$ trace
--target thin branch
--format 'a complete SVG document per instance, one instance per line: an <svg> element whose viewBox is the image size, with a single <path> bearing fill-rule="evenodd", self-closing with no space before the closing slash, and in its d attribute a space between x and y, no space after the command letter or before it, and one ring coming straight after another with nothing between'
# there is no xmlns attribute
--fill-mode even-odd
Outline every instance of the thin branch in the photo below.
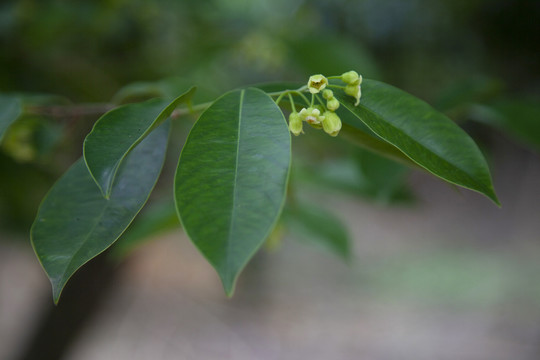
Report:
<svg viewBox="0 0 540 360"><path fill-rule="evenodd" d="M57 118L70 118L90 116L99 116L115 108L117 105L105 103L99 104L89 104L75 105L61 106L57 105L49 106L31 106L26 108L25 111L27 114L47 116Z"/></svg>

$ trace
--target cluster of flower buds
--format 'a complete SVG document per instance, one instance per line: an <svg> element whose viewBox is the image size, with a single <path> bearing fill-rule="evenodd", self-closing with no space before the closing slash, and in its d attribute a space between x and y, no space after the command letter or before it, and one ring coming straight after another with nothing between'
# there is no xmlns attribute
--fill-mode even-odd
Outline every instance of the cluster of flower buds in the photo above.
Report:
<svg viewBox="0 0 540 360"><path fill-rule="evenodd" d="M310 76L307 86L308 91L314 96L319 93L322 93L322 97L326 100L326 105L321 105L313 106L313 97L311 106L307 108L303 108L300 112L296 112L294 108L289 117L289 129L295 135L303 134L303 122L305 121L313 127L318 129L322 129L331 136L337 136L342 126L341 120L335 112L340 107L340 102L335 98L332 90L326 88L329 83L327 78L321 74L318 74ZM344 82L346 86L340 86L346 94L355 98L355 106L359 104L361 93L361 88L362 78L356 71L350 71L338 76L330 78L338 78Z"/></svg>

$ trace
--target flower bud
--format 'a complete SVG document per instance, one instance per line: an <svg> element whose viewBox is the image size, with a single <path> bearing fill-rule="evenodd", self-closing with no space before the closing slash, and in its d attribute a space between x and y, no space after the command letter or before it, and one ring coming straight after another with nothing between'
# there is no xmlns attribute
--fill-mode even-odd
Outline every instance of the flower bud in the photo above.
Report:
<svg viewBox="0 0 540 360"><path fill-rule="evenodd" d="M321 74L316 74L318 75L314 75L310 76L308 83L308 88L309 92L313 94L317 93L321 91L327 86L328 82L327 78L325 77Z"/></svg>
<svg viewBox="0 0 540 360"><path fill-rule="evenodd" d="M336 113L331 111L328 111L324 113L324 120L322 121L322 125L325 132L334 137L337 136L342 126L342 125L341 121L339 117Z"/></svg>
<svg viewBox="0 0 540 360"><path fill-rule="evenodd" d="M341 80L346 83L349 84L353 84L359 79L361 79L361 76L355 71L350 71L343 73L341 76Z"/></svg>
<svg viewBox="0 0 540 360"><path fill-rule="evenodd" d="M289 115L289 130L296 136L297 136L301 133L303 133L302 116L298 113L294 112Z"/></svg>
<svg viewBox="0 0 540 360"><path fill-rule="evenodd" d="M323 98L327 100L334 98L333 91L329 89L325 89L322 93Z"/></svg>
<svg viewBox="0 0 540 360"><path fill-rule="evenodd" d="M356 85L347 85L345 88L345 93L355 98L356 99L355 106L356 106L359 104L361 95L361 89L360 84Z"/></svg>
<svg viewBox="0 0 540 360"><path fill-rule="evenodd" d="M327 101L327 106L328 110L334 111L338 109L340 105L339 101L335 98L332 98Z"/></svg>

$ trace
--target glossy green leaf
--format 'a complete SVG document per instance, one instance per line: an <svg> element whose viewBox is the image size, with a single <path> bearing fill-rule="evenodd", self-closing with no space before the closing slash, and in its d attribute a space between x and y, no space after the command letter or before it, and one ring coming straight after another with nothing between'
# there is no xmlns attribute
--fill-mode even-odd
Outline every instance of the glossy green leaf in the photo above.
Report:
<svg viewBox="0 0 540 360"><path fill-rule="evenodd" d="M354 106L354 99L338 89L334 92L341 104L340 110L349 112L368 126L371 131L397 148L413 161L433 174L451 183L482 193L499 205L499 202L494 191L488 166L482 154L472 139L452 121L423 101L407 93L392 86L373 80L364 80L362 87L362 97L359 106ZM342 120L354 127L354 123L348 122L348 117Z"/></svg>
<svg viewBox="0 0 540 360"><path fill-rule="evenodd" d="M181 103L189 101L196 88L192 88L171 102L166 100L154 99L141 103L125 105L110 111L104 115L97 121L92 130L87 136L84 142L84 159L92 176L106 198L110 196L112 185L117 172L126 155L139 143L158 126L169 117L175 108Z"/></svg>
<svg viewBox="0 0 540 360"><path fill-rule="evenodd" d="M22 112L22 101L18 97L10 96L0 96L0 141L1 141L6 131L12 123L18 119Z"/></svg>
<svg viewBox="0 0 540 360"><path fill-rule="evenodd" d="M110 246L128 226L145 203L160 173L165 156L167 140L171 122L166 122L144 140L127 156L120 169L113 185L110 199L104 199L82 159L75 163L54 185L42 202L31 230L31 238L34 249L52 284L54 299L57 303L62 290L68 280L76 270Z"/></svg>
<svg viewBox="0 0 540 360"><path fill-rule="evenodd" d="M300 203L295 203L295 205L287 207L283 215L284 222L288 230L305 240L321 245L346 260L350 260L351 254L351 248L350 239L346 228L340 220L333 214L317 205Z"/></svg>
<svg viewBox="0 0 540 360"><path fill-rule="evenodd" d="M190 132L180 158L175 180L175 197L178 213L185 230L197 247L219 273L227 295L232 295L238 275L270 233L280 214L285 198L290 162L291 142L289 132L283 115L272 99L261 90L250 88L230 92L219 98L203 113Z"/></svg>

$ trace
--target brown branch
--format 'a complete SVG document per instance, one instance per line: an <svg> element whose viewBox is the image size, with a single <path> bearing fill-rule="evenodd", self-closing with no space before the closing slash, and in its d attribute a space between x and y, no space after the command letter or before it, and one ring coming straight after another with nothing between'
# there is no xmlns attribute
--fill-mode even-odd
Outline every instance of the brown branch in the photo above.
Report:
<svg viewBox="0 0 540 360"><path fill-rule="evenodd" d="M76 105L60 106L56 105L52 106L31 106L25 109L25 112L29 114L47 116L57 118L72 118L90 116L100 116L116 107L116 105L106 103L98 104L88 104Z"/></svg>

